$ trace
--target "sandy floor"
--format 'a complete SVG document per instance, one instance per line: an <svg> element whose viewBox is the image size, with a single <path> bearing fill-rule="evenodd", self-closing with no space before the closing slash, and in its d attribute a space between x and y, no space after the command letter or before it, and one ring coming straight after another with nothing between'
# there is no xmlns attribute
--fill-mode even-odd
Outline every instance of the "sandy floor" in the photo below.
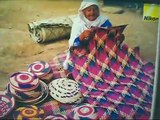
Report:
<svg viewBox="0 0 160 120"><path fill-rule="evenodd" d="M26 71L29 64L37 60L42 60L47 61L51 59L59 53L67 49L68 41L66 40L60 40L56 42L45 45L34 43L32 39L30 38L27 25L29 23L38 20L42 20L50 18L55 18L63 16L71 15L76 14L80 4L80 0L76 0L76 2L73 0L67 1L63 0L55 1L48 0L40 1L25 0L19 1L21 0L17 0L12 1L8 0L9 1L0 1L0 79L1 83L0 85L0 89L4 89L9 79L9 75L15 72L20 71ZM142 59L153 62L154 64L156 53L157 23L145 22L142 20L142 16L139 12L134 10L124 9L124 13L120 14L114 14L106 12L102 13L106 15L111 19L113 25L129 24L127 28L125 29L124 33L126 38L125 42L131 47L140 46L140 48Z"/></svg>

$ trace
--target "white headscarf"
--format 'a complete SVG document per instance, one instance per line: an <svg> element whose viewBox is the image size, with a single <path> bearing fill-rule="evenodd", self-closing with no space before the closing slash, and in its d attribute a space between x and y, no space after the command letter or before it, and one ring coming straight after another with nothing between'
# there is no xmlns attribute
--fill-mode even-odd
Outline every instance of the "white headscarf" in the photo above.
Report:
<svg viewBox="0 0 160 120"><path fill-rule="evenodd" d="M95 26L100 27L108 18L103 16L100 14L97 18L97 19L93 21L89 21L84 15L82 11L83 10L88 7L92 5L94 5L98 6L98 7L100 11L100 8L97 0L83 0L81 3L80 7L78 11L78 15L77 17L74 21L72 28L71 35L69 41L69 47L73 46L73 45L75 38L76 38L85 30L91 28L91 26Z"/></svg>

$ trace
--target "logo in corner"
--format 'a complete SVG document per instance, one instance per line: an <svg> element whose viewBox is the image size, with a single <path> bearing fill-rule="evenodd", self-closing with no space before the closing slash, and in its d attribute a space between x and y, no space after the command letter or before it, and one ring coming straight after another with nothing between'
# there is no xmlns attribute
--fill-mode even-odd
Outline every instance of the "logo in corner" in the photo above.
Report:
<svg viewBox="0 0 160 120"><path fill-rule="evenodd" d="M156 4L144 4L143 11L143 19L144 21L157 22L159 20L160 16L160 5Z"/></svg>

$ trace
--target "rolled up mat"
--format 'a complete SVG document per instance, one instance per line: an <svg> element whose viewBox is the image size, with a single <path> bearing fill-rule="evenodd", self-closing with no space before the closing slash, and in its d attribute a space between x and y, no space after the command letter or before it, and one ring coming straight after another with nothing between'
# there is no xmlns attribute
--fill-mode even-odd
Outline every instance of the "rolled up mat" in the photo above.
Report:
<svg viewBox="0 0 160 120"><path fill-rule="evenodd" d="M72 16L62 17L61 17L54 19L50 19L38 21L32 22L28 24L28 28L30 35L30 36L35 42L40 43L44 43L51 42L58 39L69 38L71 30L72 22L75 16L73 14Z"/></svg>

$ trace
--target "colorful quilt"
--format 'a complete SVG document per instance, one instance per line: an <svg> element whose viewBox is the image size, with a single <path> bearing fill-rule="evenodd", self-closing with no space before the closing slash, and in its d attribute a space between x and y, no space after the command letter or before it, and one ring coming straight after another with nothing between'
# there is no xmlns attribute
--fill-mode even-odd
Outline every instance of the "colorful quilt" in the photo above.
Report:
<svg viewBox="0 0 160 120"><path fill-rule="evenodd" d="M127 25L122 26L124 25L108 29L101 28L97 28L94 39L90 40L87 46L82 46L71 49L71 54L69 62L69 69L72 73L74 79L79 83L81 91L84 97L86 102L94 106L97 106L106 109L108 115L116 114L117 118L124 118L128 119L135 118L149 118L151 109L152 95L153 89L154 69L154 65L141 59L138 48L130 48L125 44L121 44L124 42L119 40L117 36L120 32L121 34ZM114 29L116 31L114 36L110 36L108 33Z"/></svg>
<svg viewBox="0 0 160 120"><path fill-rule="evenodd" d="M55 101L57 100L53 100L49 102L48 102L43 105L43 108L46 112L46 117L47 119L49 115L49 118L57 118L57 116L60 120L60 116L63 117L64 120L80 120L78 119L85 120L95 120L99 119L104 120L112 118L113 119L122 119L122 116L121 118L117 115L115 111L114 110L111 114L106 108L104 108L97 106L92 105L87 103L75 104L65 104Z"/></svg>

